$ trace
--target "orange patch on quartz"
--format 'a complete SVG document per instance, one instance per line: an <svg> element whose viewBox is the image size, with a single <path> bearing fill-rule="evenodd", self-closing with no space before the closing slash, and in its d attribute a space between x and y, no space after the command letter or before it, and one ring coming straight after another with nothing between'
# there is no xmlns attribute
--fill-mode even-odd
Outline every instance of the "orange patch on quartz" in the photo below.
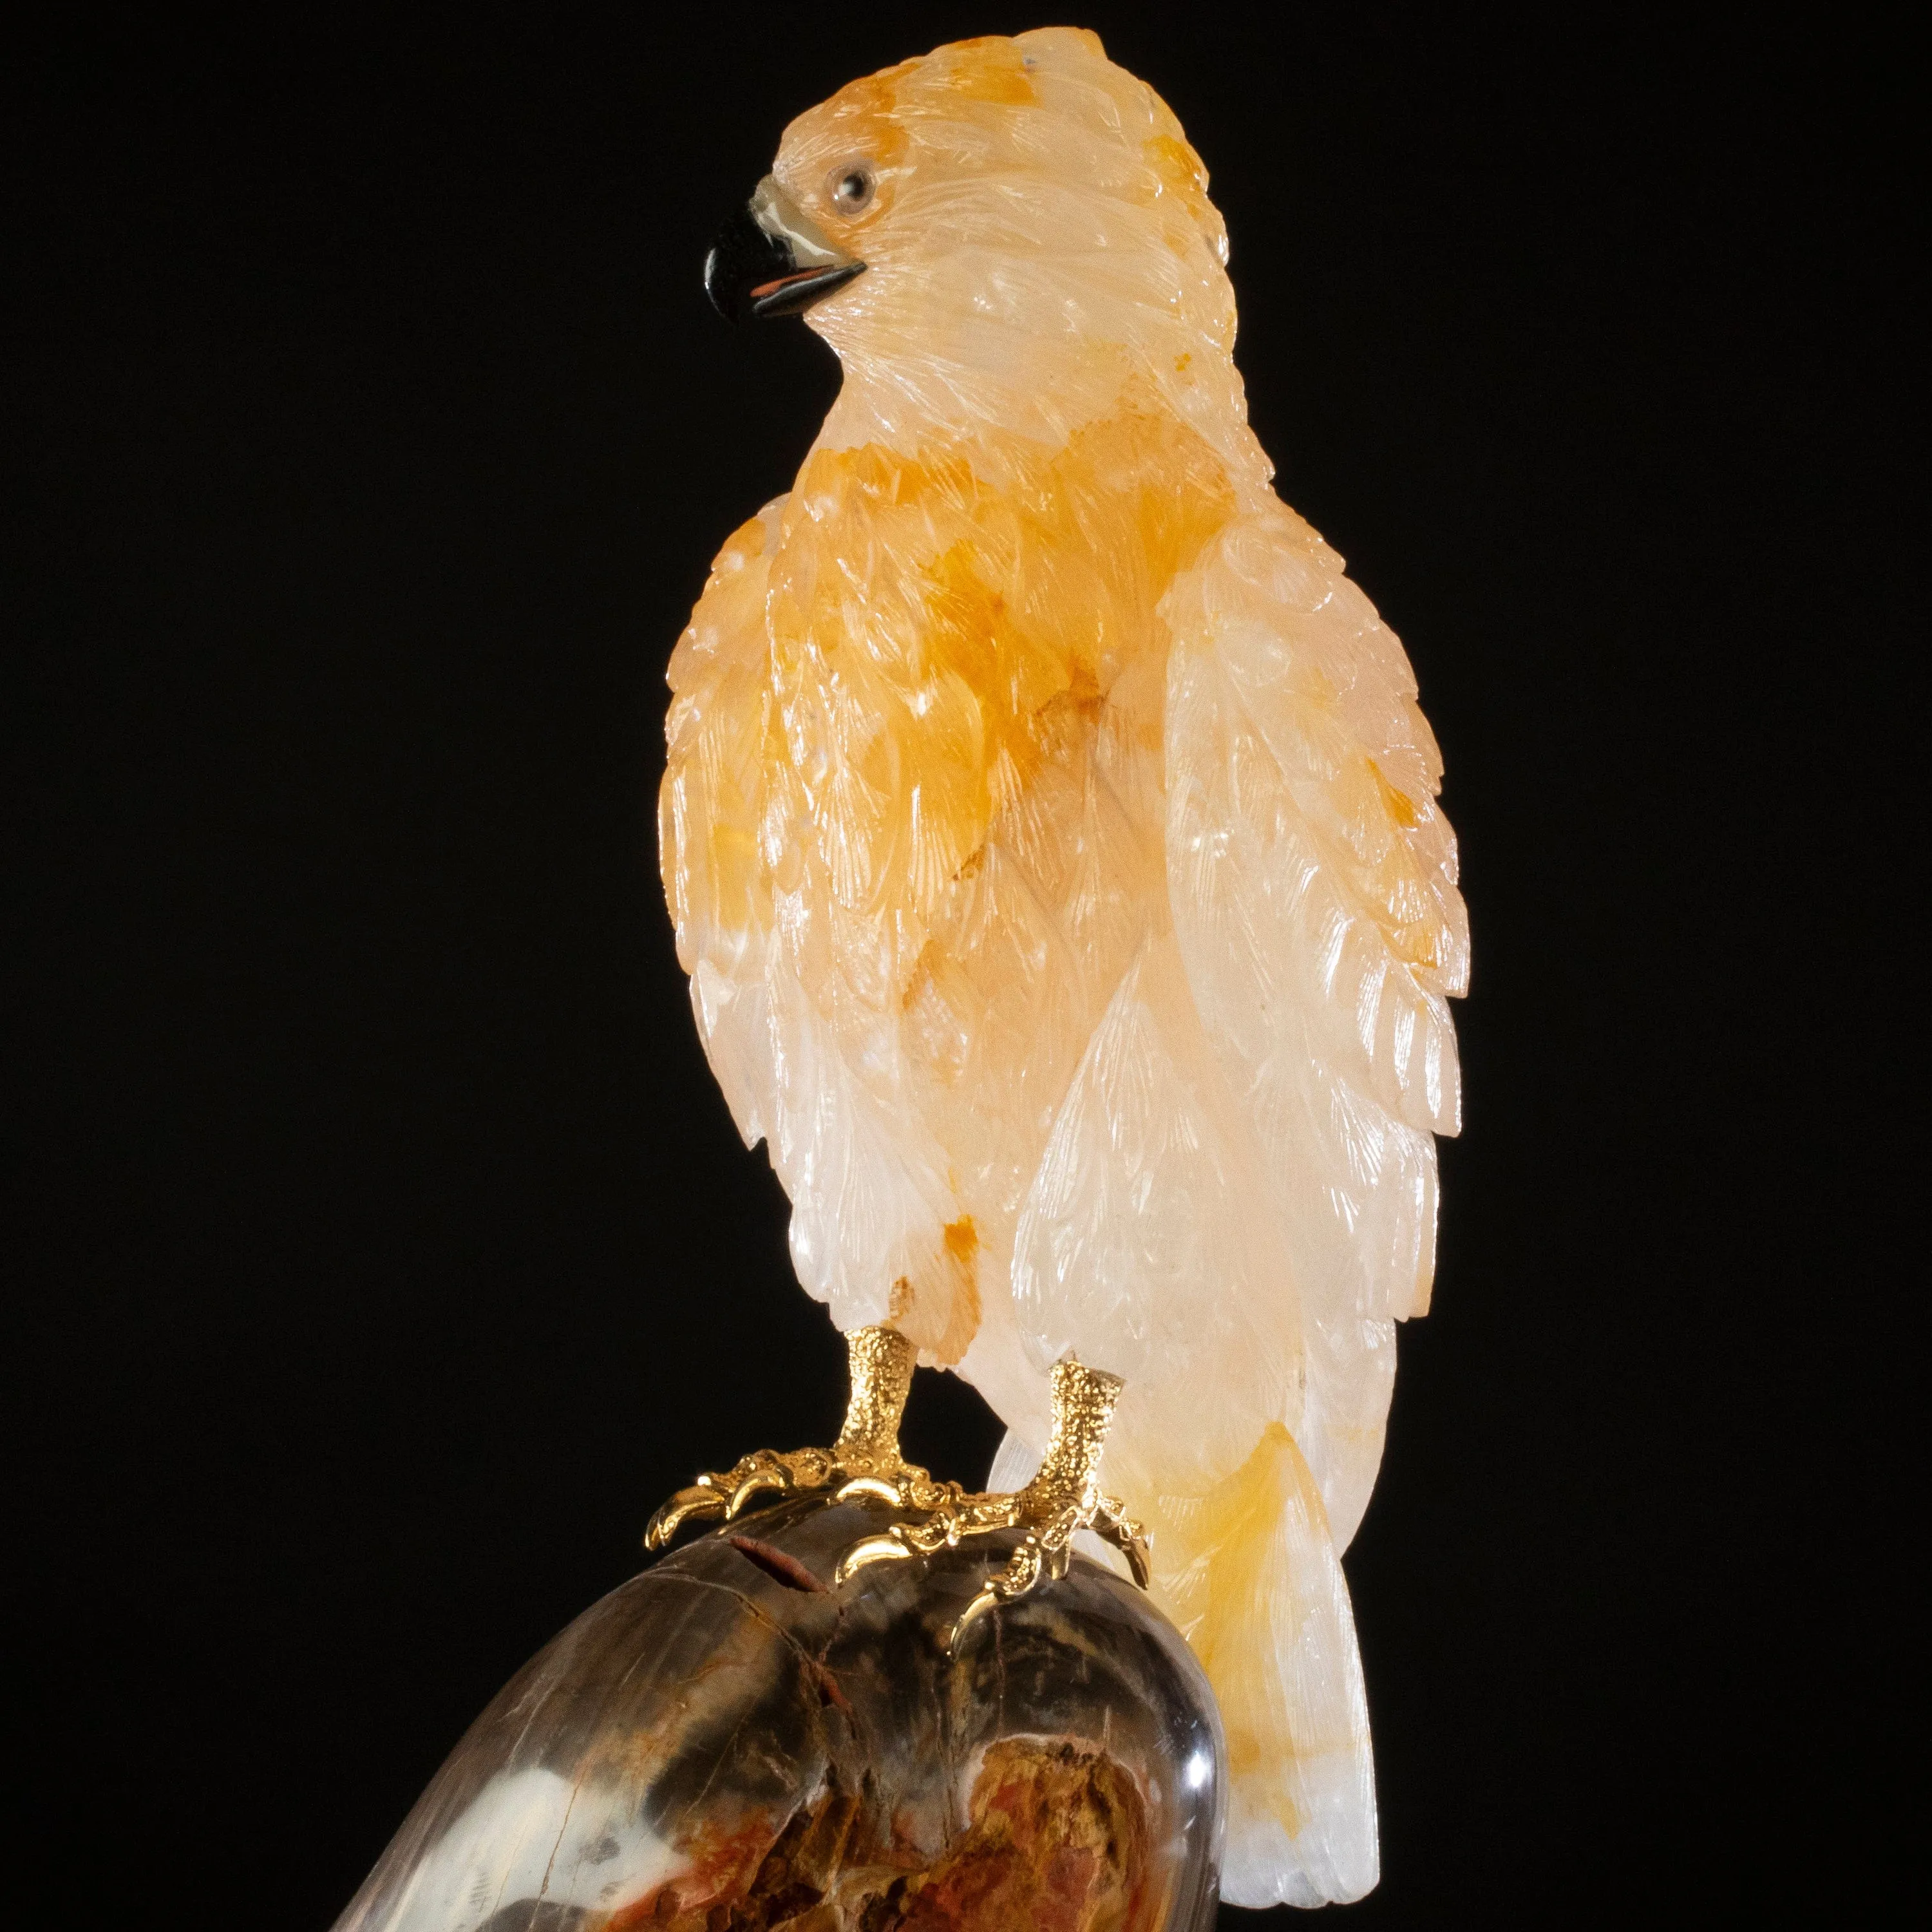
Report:
<svg viewBox="0 0 1932 1932"><path fill-rule="evenodd" d="M1196 219L1200 219L1207 206L1208 173L1204 164L1186 140L1162 134L1144 142L1142 152L1164 189L1178 196Z"/></svg>
<svg viewBox="0 0 1932 1932"><path fill-rule="evenodd" d="M1244 1667L1255 1655L1254 1620L1280 1579L1270 1573L1278 1550L1277 1530L1288 1510L1299 1509L1326 1524L1318 1490L1288 1430L1270 1423L1247 1460L1206 1494L1171 1514L1164 1509L1156 1528L1178 1622L1220 1695L1232 1776L1237 1780L1258 1780L1275 1761L1280 1742L1262 1724L1272 1715L1264 1688L1245 1683ZM1304 1822L1289 1804L1280 1822L1292 1838Z"/></svg>
<svg viewBox="0 0 1932 1932"><path fill-rule="evenodd" d="M1078 850L1082 792L1066 782L1106 740L1159 768L1160 676L1171 640L1156 607L1234 512L1233 488L1214 451L1147 391L1129 391L1113 415L1083 427L1060 450L946 443L906 454L875 445L815 452L784 508L780 537L706 592L688 640L695 666L712 635L742 626L763 645L725 666L706 706L676 711L664 796L666 881L681 926L710 930L712 945L778 929L802 989L832 1024L853 1030L904 1014L950 963L943 915L986 856L994 826L1041 814L1040 839ZM893 1286L891 1316L929 1362L962 1360L982 1319L976 1258L958 1221ZM1114 687L1136 670L1132 698L1115 714ZM975 998L999 997L981 976Z"/></svg>
<svg viewBox="0 0 1932 1932"><path fill-rule="evenodd" d="M1419 814L1414 802L1390 783L1372 759L1366 761L1377 781L1384 809L1393 822L1406 830L1412 829L1419 823Z"/></svg>
<svg viewBox="0 0 1932 1932"><path fill-rule="evenodd" d="M712 567L714 575L728 561L735 570L761 553L765 539L765 530L762 517L754 515L734 532L724 544Z"/></svg>
<svg viewBox="0 0 1932 1932"><path fill-rule="evenodd" d="M783 146L788 148L801 134L816 144L836 132L848 137L852 146L878 165L890 166L902 158L908 138L898 116L900 82L914 72L921 63L910 61L849 83L822 106L800 117L786 130Z"/></svg>
<svg viewBox="0 0 1932 1932"><path fill-rule="evenodd" d="M886 1318L926 1355L941 1366L951 1366L962 1358L979 1329L982 1310L976 1270L980 1243L976 1226L970 1214L947 1224L943 1229L940 1250L916 1279L902 1276L891 1284Z"/></svg>
<svg viewBox="0 0 1932 1932"><path fill-rule="evenodd" d="M1409 966L1438 969L1443 962L1443 935L1436 902L1423 880L1419 859L1406 835L1422 823L1423 810L1410 796L1391 784L1373 758L1362 760L1374 783L1377 802L1388 824L1397 830L1373 876L1359 881L1372 914L1393 952Z"/></svg>
<svg viewBox="0 0 1932 1932"><path fill-rule="evenodd" d="M1195 434L1166 412L1130 400L1114 416L1082 428L1057 453L1009 452L1018 476L995 490L982 484L965 451L939 448L907 457L877 446L815 452L789 506L766 606L777 712L766 740L767 782L799 794L831 897L922 944L924 922L984 842L992 820L1081 724L1090 729L1121 673L1169 641L1155 614L1159 599L1232 512L1233 492L1219 460ZM905 946L893 991L904 995L918 955ZM844 560L868 562L856 580Z"/></svg>
<svg viewBox="0 0 1932 1932"><path fill-rule="evenodd" d="M963 57L946 72L948 88L968 98L1002 105L1023 106L1034 104L1036 96L1020 50L1010 40L988 37L958 43L946 51Z"/></svg>
<svg viewBox="0 0 1932 1932"><path fill-rule="evenodd" d="M980 1245L976 1227L970 1214L946 1225L942 1233L946 1252L959 1265L969 1269L973 1266Z"/></svg>

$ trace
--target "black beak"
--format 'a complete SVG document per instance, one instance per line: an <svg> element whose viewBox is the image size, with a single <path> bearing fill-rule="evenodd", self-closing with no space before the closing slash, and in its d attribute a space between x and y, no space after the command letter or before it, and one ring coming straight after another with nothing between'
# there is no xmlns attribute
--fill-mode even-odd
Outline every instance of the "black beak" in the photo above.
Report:
<svg viewBox="0 0 1932 1932"><path fill-rule="evenodd" d="M802 224L784 220L763 185L753 202L727 222L705 259L704 279L706 293L721 315L733 322L797 314L864 272L865 262L844 256L796 230Z"/></svg>

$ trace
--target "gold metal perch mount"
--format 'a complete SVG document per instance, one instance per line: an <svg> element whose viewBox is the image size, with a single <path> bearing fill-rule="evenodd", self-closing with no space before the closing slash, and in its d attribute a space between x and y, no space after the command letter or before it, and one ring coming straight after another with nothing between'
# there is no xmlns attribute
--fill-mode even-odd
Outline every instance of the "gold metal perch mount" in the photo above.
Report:
<svg viewBox="0 0 1932 1932"><path fill-rule="evenodd" d="M686 1522L695 1520L731 1520L759 1499L836 1489L837 1499L868 1496L904 1508L932 1507L916 1498L944 1492L925 1470L903 1461L897 1436L917 1358L916 1346L889 1326L879 1325L856 1330L848 1336L850 1394L844 1427L831 1448L754 1451L728 1471L702 1474L655 1512L646 1533L646 1547L654 1551L665 1548Z"/></svg>
<svg viewBox="0 0 1932 1932"><path fill-rule="evenodd" d="M1150 1574L1145 1532L1097 1483L1097 1465L1122 1381L1068 1358L1056 1366L1052 1376L1052 1421L1048 1446L1039 1470L1027 1486L1012 1493L969 1493L954 1484L930 1486L934 1492L915 1502L925 1520L899 1523L854 1544L841 1560L837 1580L842 1582L868 1564L931 1554L966 1541L1018 1528L1026 1532L1002 1571L990 1578L955 1623L948 1642L953 1646L974 1622L995 1605L1024 1595L1045 1576L1063 1578L1070 1568L1074 1534L1089 1529L1125 1553L1136 1582L1145 1589Z"/></svg>
<svg viewBox="0 0 1932 1932"><path fill-rule="evenodd" d="M833 1500L872 1499L914 1517L855 1543L840 1562L838 1582L870 1564L928 1555L966 1542L1018 1529L1025 1533L1002 1571L990 1578L954 1624L950 1643L994 1605L1026 1594L1044 1577L1066 1576L1076 1534L1090 1529L1125 1554L1137 1584L1146 1588L1150 1575L1145 1532L1098 1484L1097 1467L1122 1381L1067 1358L1054 1369L1052 1381L1052 1418L1048 1443L1039 1470L1028 1484L1013 1493L972 1493L903 1460L897 1438L917 1355L914 1343L883 1324L848 1336L850 1390L844 1426L832 1448L754 1452L727 1472L703 1474L654 1514L644 1538L647 1549L663 1550L688 1521L733 1520L760 1498L832 1490Z"/></svg>

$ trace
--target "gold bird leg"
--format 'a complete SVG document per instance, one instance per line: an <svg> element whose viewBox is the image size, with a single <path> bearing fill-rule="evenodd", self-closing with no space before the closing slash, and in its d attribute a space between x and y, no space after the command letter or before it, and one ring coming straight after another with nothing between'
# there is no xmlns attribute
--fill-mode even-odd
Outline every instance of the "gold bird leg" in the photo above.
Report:
<svg viewBox="0 0 1932 1932"><path fill-rule="evenodd" d="M838 1567L839 1582L871 1563L932 1554L969 1540L1018 1528L1027 1532L1003 1570L989 1579L952 1627L950 1646L988 1609L1029 1592L1044 1576L1059 1579L1068 1572L1074 1534L1089 1528L1126 1554L1136 1582L1144 1589L1150 1578L1145 1533L1125 1512L1123 1504L1100 1490L1096 1468L1122 1382L1119 1378L1085 1366L1070 1356L1055 1366L1052 1378L1052 1421L1048 1446L1037 1473L1024 1488L1008 1494L965 1492L956 1484L927 1484L927 1495L904 1498L926 1513L923 1520L895 1524L886 1532L862 1539L848 1550Z"/></svg>
<svg viewBox="0 0 1932 1932"><path fill-rule="evenodd" d="M917 1358L915 1345L890 1327L880 1324L848 1334L849 1396L844 1425L832 1448L754 1451L727 1472L703 1473L654 1513L644 1540L649 1550L663 1550L688 1520L734 1519L760 1496L807 1493L838 1485L838 1497L872 1496L906 1507L922 1507L916 1499L939 1490L925 1471L903 1462L897 1436Z"/></svg>

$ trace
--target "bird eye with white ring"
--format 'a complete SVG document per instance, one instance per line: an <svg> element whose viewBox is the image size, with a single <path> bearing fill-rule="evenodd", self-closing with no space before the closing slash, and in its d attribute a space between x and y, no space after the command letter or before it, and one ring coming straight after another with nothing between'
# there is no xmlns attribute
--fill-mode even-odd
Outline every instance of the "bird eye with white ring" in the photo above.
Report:
<svg viewBox="0 0 1932 1932"><path fill-rule="evenodd" d="M877 186L876 176L869 165L856 161L844 163L832 170L827 182L826 195L836 213L849 218L863 212L874 200Z"/></svg>

